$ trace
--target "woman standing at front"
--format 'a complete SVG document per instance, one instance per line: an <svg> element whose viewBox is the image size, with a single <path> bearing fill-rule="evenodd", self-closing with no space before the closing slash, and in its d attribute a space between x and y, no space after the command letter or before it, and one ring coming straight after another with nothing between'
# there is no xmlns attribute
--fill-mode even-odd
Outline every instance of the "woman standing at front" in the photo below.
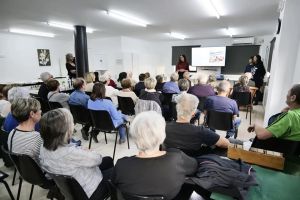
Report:
<svg viewBox="0 0 300 200"><path fill-rule="evenodd" d="M178 62L176 66L176 72L178 72L179 78L180 79L184 78L183 77L184 72L189 71L189 64L186 59L186 56L183 54L179 56L179 58Z"/></svg>
<svg viewBox="0 0 300 200"><path fill-rule="evenodd" d="M66 54L66 68L68 72L68 75L70 79L75 78L76 78L76 68L75 59L71 53L67 53L69 54Z"/></svg>

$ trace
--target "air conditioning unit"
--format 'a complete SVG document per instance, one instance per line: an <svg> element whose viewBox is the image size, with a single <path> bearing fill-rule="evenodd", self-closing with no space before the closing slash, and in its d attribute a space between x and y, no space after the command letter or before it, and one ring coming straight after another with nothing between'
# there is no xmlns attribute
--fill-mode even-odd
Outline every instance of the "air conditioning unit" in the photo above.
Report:
<svg viewBox="0 0 300 200"><path fill-rule="evenodd" d="M254 44L254 37L243 37L241 38L233 38L233 45L237 45L248 44Z"/></svg>

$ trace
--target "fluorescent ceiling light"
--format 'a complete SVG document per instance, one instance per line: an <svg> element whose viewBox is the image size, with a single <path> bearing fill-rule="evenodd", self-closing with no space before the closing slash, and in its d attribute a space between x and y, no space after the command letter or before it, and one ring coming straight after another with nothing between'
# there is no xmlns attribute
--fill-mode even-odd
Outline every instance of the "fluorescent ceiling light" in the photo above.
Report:
<svg viewBox="0 0 300 200"><path fill-rule="evenodd" d="M50 21L46 23L50 26L56 27L59 28L61 28L70 30L74 30L74 25L65 23ZM86 27L86 32L89 33L93 33L94 30L90 28Z"/></svg>
<svg viewBox="0 0 300 200"><path fill-rule="evenodd" d="M226 34L230 36L231 37L233 37L233 34L232 29L228 28L224 29L226 30Z"/></svg>
<svg viewBox="0 0 300 200"><path fill-rule="evenodd" d="M27 30L14 28L12 28L8 30L10 31L8 32L17 33L31 35L39 36L48 37L54 37L55 35L56 34L44 32L40 32L31 30Z"/></svg>
<svg viewBox="0 0 300 200"><path fill-rule="evenodd" d="M173 32L172 31L169 35L174 38L181 39L183 40L187 37L183 35L178 33Z"/></svg>
<svg viewBox="0 0 300 200"><path fill-rule="evenodd" d="M218 10L217 10L215 5L213 1L214 0L209 0L210 3L212 8L213 8L212 11L213 11L215 16L216 16L217 19L220 19L220 15Z"/></svg>
<svg viewBox="0 0 300 200"><path fill-rule="evenodd" d="M128 15L120 12L118 11L113 10L109 10L108 12L107 10L107 14L110 16L126 22L140 26L145 27L147 26L147 22L144 21L138 18L131 16Z"/></svg>

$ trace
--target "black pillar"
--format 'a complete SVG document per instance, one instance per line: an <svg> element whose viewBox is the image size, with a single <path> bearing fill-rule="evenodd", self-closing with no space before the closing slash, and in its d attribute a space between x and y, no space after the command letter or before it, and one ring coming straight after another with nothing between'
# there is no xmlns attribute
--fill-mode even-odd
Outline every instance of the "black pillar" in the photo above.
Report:
<svg viewBox="0 0 300 200"><path fill-rule="evenodd" d="M74 27L74 34L75 48L75 52L77 73L77 77L83 77L85 73L89 72L88 59L87 42L86 31L86 27L84 26L77 25L75 26Z"/></svg>

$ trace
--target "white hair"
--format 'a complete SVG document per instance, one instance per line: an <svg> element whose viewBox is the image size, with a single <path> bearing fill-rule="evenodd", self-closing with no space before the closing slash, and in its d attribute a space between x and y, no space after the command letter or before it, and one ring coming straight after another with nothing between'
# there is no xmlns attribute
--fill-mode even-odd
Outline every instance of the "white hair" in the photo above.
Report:
<svg viewBox="0 0 300 200"><path fill-rule="evenodd" d="M170 80L174 82L178 81L179 76L177 72L173 72L170 77Z"/></svg>
<svg viewBox="0 0 300 200"><path fill-rule="evenodd" d="M8 101L12 103L15 99L22 98L28 99L30 96L29 92L30 93L28 88L22 87L15 87L11 88L8 92Z"/></svg>
<svg viewBox="0 0 300 200"><path fill-rule="evenodd" d="M44 72L40 74L40 77L43 82L47 81L48 79L52 77L52 75L48 72Z"/></svg>
<svg viewBox="0 0 300 200"><path fill-rule="evenodd" d="M194 114L197 108L199 103L199 99L194 95L186 93L179 95L176 99L176 103L177 103L176 107L177 113L178 118L181 117L185 118L190 117Z"/></svg>
<svg viewBox="0 0 300 200"><path fill-rule="evenodd" d="M145 78L144 84L147 89L154 89L157 83L157 80L151 77L150 77L146 79Z"/></svg>
<svg viewBox="0 0 300 200"><path fill-rule="evenodd" d="M202 74L198 74L197 78L198 82L198 84L206 84L208 80L208 75L204 73L200 73Z"/></svg>
<svg viewBox="0 0 300 200"><path fill-rule="evenodd" d="M132 137L137 147L140 151L145 152L153 150L159 146L161 144L162 144L165 139L166 135L165 130L166 123L164 119L161 115L154 111L148 111L140 113L136 116L131 124L130 129L130 134Z"/></svg>

